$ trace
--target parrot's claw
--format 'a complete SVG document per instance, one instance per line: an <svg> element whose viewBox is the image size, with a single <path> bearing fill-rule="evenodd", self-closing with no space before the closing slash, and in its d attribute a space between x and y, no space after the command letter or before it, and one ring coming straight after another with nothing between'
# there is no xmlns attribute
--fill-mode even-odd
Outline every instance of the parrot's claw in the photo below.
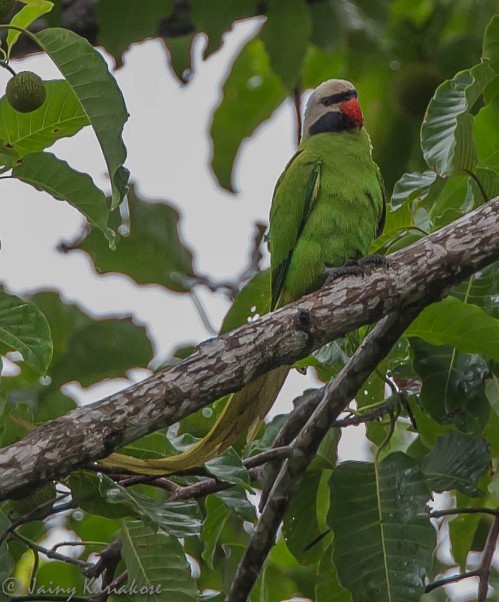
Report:
<svg viewBox="0 0 499 602"><path fill-rule="evenodd" d="M348 261L343 265L339 267L326 267L324 271L324 278L325 276L324 286L331 284L336 278L348 275L352 275L364 277L365 275L365 266L382 267L386 268L390 266L389 260L384 256L377 254L373 254L361 258L357 260L353 259Z"/></svg>
<svg viewBox="0 0 499 602"><path fill-rule="evenodd" d="M324 286L331 284L334 280L340 277L348 275L362 276L363 278L364 274L362 269L355 260L345 263L343 266L331 268L327 267L324 270L324 278L325 276Z"/></svg>
<svg viewBox="0 0 499 602"><path fill-rule="evenodd" d="M378 254L372 254L361 258L356 261L359 266L369 265L387 268L390 267L390 261L386 256Z"/></svg>

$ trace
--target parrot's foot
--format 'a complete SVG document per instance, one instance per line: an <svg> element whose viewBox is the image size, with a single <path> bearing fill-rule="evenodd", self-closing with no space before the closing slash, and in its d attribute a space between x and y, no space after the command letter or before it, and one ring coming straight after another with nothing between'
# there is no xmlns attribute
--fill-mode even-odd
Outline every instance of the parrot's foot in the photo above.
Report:
<svg viewBox="0 0 499 602"><path fill-rule="evenodd" d="M340 277L348 275L364 276L364 273L362 269L358 264L357 261L353 260L346 263L343 266L331 268L327 267L324 270L324 286L331 284L334 280Z"/></svg>
<svg viewBox="0 0 499 602"><path fill-rule="evenodd" d="M324 271L324 286L330 285L332 281L341 276L352 275L364 277L365 276L365 266L382 267L386 268L390 266L389 260L384 256L377 254L373 254L355 260L355 259L347 261L343 266L330 268L326 267Z"/></svg>
<svg viewBox="0 0 499 602"><path fill-rule="evenodd" d="M372 265L374 267L383 267L387 268L391 266L390 265L389 259L385 256L377 254L372 254L358 259L356 263L360 266L368 265Z"/></svg>

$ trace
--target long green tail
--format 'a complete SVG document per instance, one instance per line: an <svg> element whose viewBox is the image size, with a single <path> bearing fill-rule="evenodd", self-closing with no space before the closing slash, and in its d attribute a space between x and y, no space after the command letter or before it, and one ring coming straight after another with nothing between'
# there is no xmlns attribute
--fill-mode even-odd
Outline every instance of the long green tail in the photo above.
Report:
<svg viewBox="0 0 499 602"><path fill-rule="evenodd" d="M196 467L211 459L220 455L243 435L249 433L250 437L254 435L257 429L253 427L262 421L272 406L290 370L289 366L282 366L260 376L240 390L230 396L222 412L215 423L205 437L181 454L159 459L141 459L118 453L114 453L98 463L109 468L157 476L166 475Z"/></svg>

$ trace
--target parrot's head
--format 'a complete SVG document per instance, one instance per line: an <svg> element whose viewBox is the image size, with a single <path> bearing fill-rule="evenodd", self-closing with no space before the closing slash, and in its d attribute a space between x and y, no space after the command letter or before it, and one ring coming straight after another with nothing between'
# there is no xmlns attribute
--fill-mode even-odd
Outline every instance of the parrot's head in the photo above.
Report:
<svg viewBox="0 0 499 602"><path fill-rule="evenodd" d="M303 138L324 132L359 131L363 125L363 115L357 99L357 92L353 84L348 81L339 79L332 79L324 82L317 87L311 95L308 101L305 113L303 128Z"/></svg>

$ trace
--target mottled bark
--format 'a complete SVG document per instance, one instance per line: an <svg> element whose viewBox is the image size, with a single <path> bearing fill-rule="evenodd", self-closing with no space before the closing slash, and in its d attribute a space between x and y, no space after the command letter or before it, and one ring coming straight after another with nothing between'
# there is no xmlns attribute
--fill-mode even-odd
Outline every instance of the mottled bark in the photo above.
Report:
<svg viewBox="0 0 499 602"><path fill-rule="evenodd" d="M376 269L364 277L348 276L296 302L226 335L205 342L186 360L118 393L45 424L30 433L22 440L0 451L0 499L18 495L50 479L57 479L80 467L105 456L121 446L149 433L172 424L225 394L237 390L257 376L279 365L289 365L330 341L364 324L371 323L395 311L400 312L411 305L430 302L446 295L450 288L476 271L499 259L499 233L497 227L499 212L499 197L482 207L426 238L390 256L390 268Z"/></svg>

